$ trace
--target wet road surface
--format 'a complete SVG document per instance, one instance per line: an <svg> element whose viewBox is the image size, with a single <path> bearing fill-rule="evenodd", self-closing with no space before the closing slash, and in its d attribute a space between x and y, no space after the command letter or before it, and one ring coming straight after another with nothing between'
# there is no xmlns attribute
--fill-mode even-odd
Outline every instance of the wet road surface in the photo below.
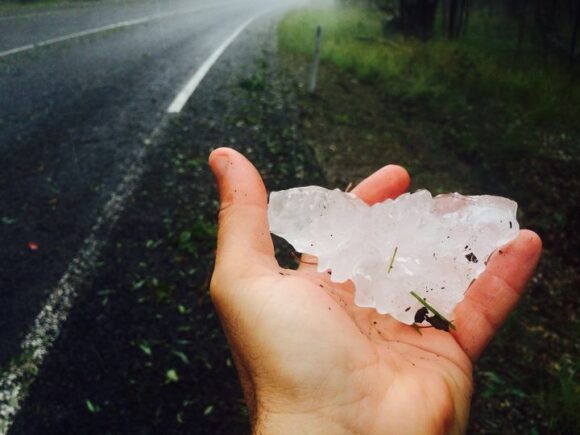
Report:
<svg viewBox="0 0 580 435"><path fill-rule="evenodd" d="M251 17L271 7L271 2L238 0L219 2L189 0L172 2L106 3L89 7L67 9L0 19L0 52L81 31L145 17L156 17L149 21L0 57L0 368L18 355L19 346L51 290L61 277L97 218L103 206L123 177L125 169L166 115L165 110L192 74L233 31Z"/></svg>

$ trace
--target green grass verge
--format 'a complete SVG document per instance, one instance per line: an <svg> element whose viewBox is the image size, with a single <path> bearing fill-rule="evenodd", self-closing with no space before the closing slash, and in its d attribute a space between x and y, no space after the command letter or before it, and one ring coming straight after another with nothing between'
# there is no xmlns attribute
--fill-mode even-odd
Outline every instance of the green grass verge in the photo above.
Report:
<svg viewBox="0 0 580 435"><path fill-rule="evenodd" d="M426 43L394 35L386 39L382 31L381 17L378 13L357 9L338 9L334 10L299 10L288 14L279 26L279 44L282 49L309 56L313 48L313 35L317 25L323 26L324 34L321 58L365 80L380 83L388 93L408 97L431 97L437 100L457 100L488 101L499 100L510 109L524 108L531 121L544 123L558 121L569 123L577 122L577 109L580 105L580 85L573 78L570 70L538 56L530 57L526 52L526 60L515 58L511 40L507 39L506 32L500 32L498 37L491 39L484 36L485 31L477 14L472 18L470 31L464 40L455 42L442 38L436 38Z"/></svg>

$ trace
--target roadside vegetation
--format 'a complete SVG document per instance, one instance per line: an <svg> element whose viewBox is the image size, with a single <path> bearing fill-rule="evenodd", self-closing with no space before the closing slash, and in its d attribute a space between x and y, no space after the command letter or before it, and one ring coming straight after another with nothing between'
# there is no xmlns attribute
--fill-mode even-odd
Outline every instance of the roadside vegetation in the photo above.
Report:
<svg viewBox="0 0 580 435"><path fill-rule="evenodd" d="M470 102L485 103L502 103L500 109L506 114L525 116L525 121L544 124L561 123L577 124L580 99L580 87L570 67L562 65L557 59L538 55L519 55L510 39L497 38L490 41L490 25L501 35L508 25L502 18L494 18L491 24L482 13L474 13L468 33L460 41L437 37L426 42L396 34L385 34L383 19L376 11L350 8L332 12L298 11L291 13L281 25L279 31L281 48L295 53L310 55L312 51L312 35L317 24L324 28L324 48L321 58L332 63L342 70L354 74L364 82L378 85L384 92L407 98L428 98L443 104ZM520 50L533 50L528 46ZM298 29L311 29L299 32Z"/></svg>
<svg viewBox="0 0 580 435"><path fill-rule="evenodd" d="M353 7L329 10L299 10L289 13L278 27L279 47L290 75L295 81L305 139L313 148L331 186L344 188L390 161L406 166L414 179L414 188L426 188L436 193L455 191L472 194L498 194L516 199L520 206L519 218L523 226L539 232L546 246L540 267L521 304L476 367L476 387L470 433L571 433L580 430L578 414L580 391L578 356L577 290L579 286L578 270L580 181L580 87L578 66L570 65L571 59L538 46L530 30L522 34L521 25L507 14L490 14L488 9L475 7L458 36L450 38L445 11L435 11L429 37L402 31L395 9ZM323 26L320 74L317 91L311 96L305 88L314 45L316 25Z"/></svg>

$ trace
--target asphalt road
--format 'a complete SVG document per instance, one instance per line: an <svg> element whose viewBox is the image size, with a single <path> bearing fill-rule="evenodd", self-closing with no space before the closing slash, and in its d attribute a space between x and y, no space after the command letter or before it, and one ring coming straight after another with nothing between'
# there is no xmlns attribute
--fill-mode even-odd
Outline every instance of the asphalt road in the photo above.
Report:
<svg viewBox="0 0 580 435"><path fill-rule="evenodd" d="M195 71L233 31L249 18L271 7L272 3L266 0L235 0L219 2L207 0L105 3L88 7L38 12L16 17L0 17L0 52L95 28L147 17L149 21L72 39L47 46L38 46L16 54L0 56L0 368L17 356L20 344L50 292L62 276L121 179L127 166L155 129L167 117L166 108Z"/></svg>

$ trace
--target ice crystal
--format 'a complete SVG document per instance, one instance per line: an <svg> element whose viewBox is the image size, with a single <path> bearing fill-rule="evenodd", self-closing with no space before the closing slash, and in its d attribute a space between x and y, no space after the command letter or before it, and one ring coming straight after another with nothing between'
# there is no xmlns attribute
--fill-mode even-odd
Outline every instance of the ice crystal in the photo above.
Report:
<svg viewBox="0 0 580 435"><path fill-rule="evenodd" d="M391 315L402 322L412 325L416 312L424 306L411 295L411 290L426 300L444 316L451 320L455 306L462 300L469 286L484 270L488 258L494 250L515 238L520 228L516 219L517 204L510 199L493 196L465 196L455 193L432 197L429 191L423 190L370 206L351 194L336 190L328 190L315 185L270 193L269 220L271 232L285 239L299 252L315 255L318 259L318 272L331 271L331 280L339 283L351 279L355 285L355 303L362 307L374 307L378 312Z"/></svg>

